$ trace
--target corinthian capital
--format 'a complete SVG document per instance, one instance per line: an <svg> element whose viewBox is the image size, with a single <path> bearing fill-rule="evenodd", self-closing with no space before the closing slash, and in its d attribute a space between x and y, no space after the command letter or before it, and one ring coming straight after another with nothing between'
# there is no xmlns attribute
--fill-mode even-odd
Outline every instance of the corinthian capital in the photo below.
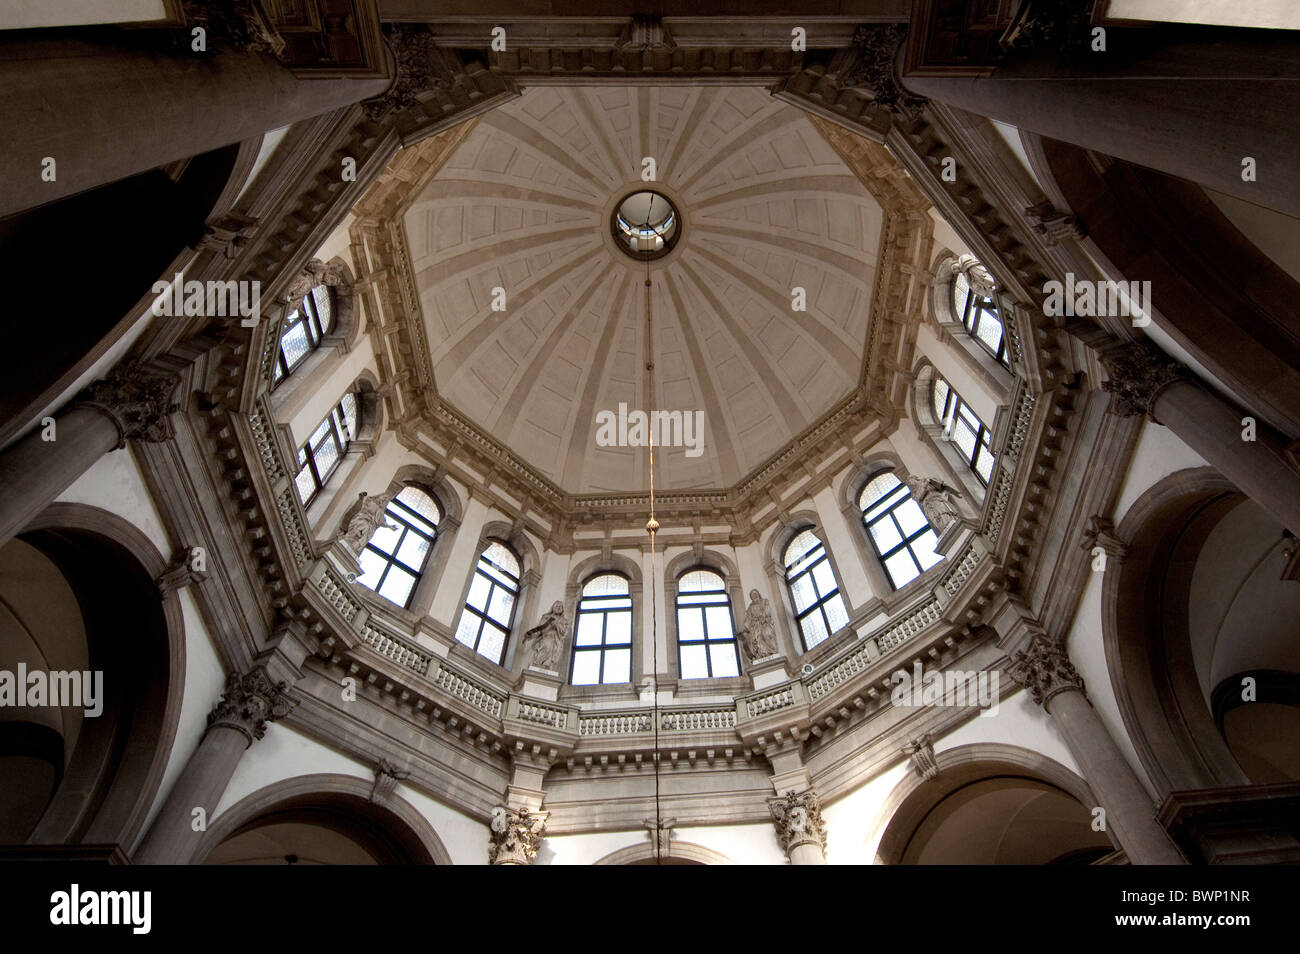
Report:
<svg viewBox="0 0 1300 954"><path fill-rule="evenodd" d="M913 114L925 105L926 100L906 90L900 81L896 66L897 56L907 34L907 26L902 23L860 25L856 30L849 49L837 55L827 71L834 73L840 88L857 87L867 91L875 103L900 113Z"/></svg>
<svg viewBox="0 0 1300 954"><path fill-rule="evenodd" d="M253 52L269 52L279 57L285 46L285 40L276 29L261 0L183 0L182 6L187 22L211 32L215 38L238 50Z"/></svg>
<svg viewBox="0 0 1300 954"><path fill-rule="evenodd" d="M1110 378L1103 385L1103 389L1115 395L1115 409L1125 415L1149 415L1159 393L1167 386L1184 377L1184 367L1147 341L1129 343L1108 349L1098 355Z"/></svg>
<svg viewBox="0 0 1300 954"><path fill-rule="evenodd" d="M1043 636L1037 636L1032 640L1028 649L1015 652L1008 674L1019 684L1029 689L1035 703L1044 706L1057 694L1069 690L1085 691L1084 682L1072 664L1063 644Z"/></svg>
<svg viewBox="0 0 1300 954"><path fill-rule="evenodd" d="M827 839L826 828L821 815L818 797L814 788L800 793L790 793L768 799L779 843L783 851L788 855L797 847L807 844L816 844L824 853Z"/></svg>
<svg viewBox="0 0 1300 954"><path fill-rule="evenodd" d="M112 419L119 432L119 450L128 439L162 443L174 437L170 416L179 406L170 399L179 381L178 376L149 370L137 361L129 360L114 367L106 377L90 384L78 403L104 412Z"/></svg>
<svg viewBox="0 0 1300 954"><path fill-rule="evenodd" d="M549 812L529 812L523 809L515 809L499 806L493 809L490 824L489 863L495 865L530 865L540 849Z"/></svg>
<svg viewBox="0 0 1300 954"><path fill-rule="evenodd" d="M264 737L268 723L276 721L288 714L297 704L287 696L287 682L272 683L265 669L258 668L244 674L232 672L228 676L223 696L208 716L208 728L220 726L236 729L248 738L249 744Z"/></svg>
<svg viewBox="0 0 1300 954"><path fill-rule="evenodd" d="M376 122L390 113L415 104L419 93L434 89L450 89L454 84L456 73L461 72L461 65L454 52L439 47L432 32L425 25L397 23L384 25L385 40L393 54L395 67L393 80L388 88L379 96L362 103L368 118Z"/></svg>

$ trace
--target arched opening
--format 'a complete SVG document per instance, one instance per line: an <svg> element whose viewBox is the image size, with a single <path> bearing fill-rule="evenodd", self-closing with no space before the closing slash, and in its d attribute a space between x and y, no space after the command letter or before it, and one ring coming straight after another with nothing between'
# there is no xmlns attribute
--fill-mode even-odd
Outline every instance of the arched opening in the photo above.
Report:
<svg viewBox="0 0 1300 954"><path fill-rule="evenodd" d="M1103 620L1107 659L1120 708L1142 763L1161 792L1244 784L1300 780L1300 767L1290 744L1297 726L1295 688L1300 679L1300 643L1295 638L1295 620L1300 617L1300 587L1281 578L1287 542L1277 521L1212 470L1206 468L1176 473L1152 487L1131 509L1119 529L1120 537L1132 540L1125 561L1105 579Z"/></svg>
<svg viewBox="0 0 1300 954"><path fill-rule="evenodd" d="M119 538L115 518L103 514L98 529L68 525L59 518L98 513L71 505L54 505L29 530L0 548L0 678L14 690L21 676L28 693L0 708L0 843L50 845L80 843L116 844L128 850L155 794L175 729L183 662L177 658L180 622L174 596L162 601L154 579L163 561L153 552L155 566L145 567L132 551L149 546L132 527Z"/></svg>
<svg viewBox="0 0 1300 954"><path fill-rule="evenodd" d="M417 837L386 809L352 794L324 793L291 798L249 820L217 845L202 863L209 865L275 865L294 864L329 865L433 864L433 858Z"/></svg>

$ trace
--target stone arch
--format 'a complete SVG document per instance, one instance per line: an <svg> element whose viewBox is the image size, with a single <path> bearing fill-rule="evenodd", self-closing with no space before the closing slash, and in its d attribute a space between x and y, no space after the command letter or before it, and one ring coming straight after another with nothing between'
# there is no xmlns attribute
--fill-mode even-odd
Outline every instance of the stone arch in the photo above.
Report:
<svg viewBox="0 0 1300 954"><path fill-rule="evenodd" d="M85 629L86 669L103 671L103 712L97 717L83 719L58 783L27 840L33 844L113 844L128 852L143 828L144 820L157 794L179 724L185 673L185 633L181 609L175 590L160 591L157 581L169 564L142 531L113 513L85 504L59 502L46 507L14 540L38 552L61 573L75 598Z"/></svg>
<svg viewBox="0 0 1300 954"><path fill-rule="evenodd" d="M1102 584L1102 635L1108 670L1122 719L1139 759L1161 798L1172 791L1249 784L1219 731L1199 685L1184 613L1171 612L1164 597L1177 602L1190 588L1192 567L1176 555L1182 547L1198 548L1215 524L1242 499L1237 487L1210 466L1180 470L1155 483L1130 507L1115 532L1128 545L1121 562L1111 561Z"/></svg>
<svg viewBox="0 0 1300 954"><path fill-rule="evenodd" d="M946 750L937 754L935 759L940 774L927 780L911 770L891 791L878 813L866 843L878 839L875 864L900 864L911 840L926 817L948 797L968 785L987 779L1002 777L1027 779L1047 784L1069 795L1085 808L1097 803L1088 783L1081 777L1050 757L1023 747L1000 743L975 743ZM1120 848L1108 834L1114 848Z"/></svg>
<svg viewBox="0 0 1300 954"><path fill-rule="evenodd" d="M519 641L517 637L529 628L537 613L537 594L541 578L541 557L536 547L521 525L501 520L488 520L480 527L472 561L465 567L453 627L457 626L473 582L479 556L492 540L500 541L512 550L520 561L520 580L514 616L501 665L506 669L517 672L522 668L523 659L518 655Z"/></svg>
<svg viewBox="0 0 1300 954"><path fill-rule="evenodd" d="M373 783L356 777L337 774L317 774L286 779L264 787L248 795L213 819L199 843L191 863L203 864L222 843L242 832L254 829L260 822L278 817L290 817L304 809L316 809L326 824L335 813L346 813L360 819L365 826L373 828L390 851L406 853L407 863L449 865L453 862L442 841L424 816L399 794L392 793L372 801Z"/></svg>
<svg viewBox="0 0 1300 954"><path fill-rule="evenodd" d="M909 477L908 470L900 456L888 448L877 448L844 473L837 492L844 518L850 529L849 535L853 539L873 593L882 600L891 596L894 592L878 556L870 543L858 502L862 490L870 480L886 471L894 471L902 481Z"/></svg>
<svg viewBox="0 0 1300 954"><path fill-rule="evenodd" d="M430 494L437 503L442 515L432 547L426 559L424 570L411 596L410 611L418 616L427 615L443 579L463 516L463 505L460 495L447 477L439 474L427 466L413 464L400 467L393 475L384 491L395 495L408 485L413 485Z"/></svg>
<svg viewBox="0 0 1300 954"><path fill-rule="evenodd" d="M792 659L806 656L810 660L816 660L833 651L830 647L840 645L840 636L851 629L851 624L837 633L832 634L810 650L805 650L790 592L785 577L784 552L793 539L804 530L810 530L820 540L831 563L850 621L858 615L859 608L853 604L844 586L845 579L820 517L815 511L805 509L789 514L771 532L763 552L770 585L777 602L785 611L777 614L777 621L786 641L785 652Z"/></svg>
<svg viewBox="0 0 1300 954"><path fill-rule="evenodd" d="M567 642L561 655L568 664L564 673L566 684L571 677L574 632L577 622L577 610L582 587L590 578L603 572L615 572L628 578L633 617L631 684L637 686L645 672L642 657L643 640L650 638L645 618L645 595L642 570L639 563L623 554L610 551L595 554L571 566L567 578L564 601L565 609L571 624ZM565 685L564 693L590 691L601 687Z"/></svg>
<svg viewBox="0 0 1300 954"><path fill-rule="evenodd" d="M676 864L735 865L734 861L722 853L693 843L672 841L667 854L662 857L665 862ZM595 865L630 865L655 863L657 859L654 845L648 842L617 850L594 862Z"/></svg>

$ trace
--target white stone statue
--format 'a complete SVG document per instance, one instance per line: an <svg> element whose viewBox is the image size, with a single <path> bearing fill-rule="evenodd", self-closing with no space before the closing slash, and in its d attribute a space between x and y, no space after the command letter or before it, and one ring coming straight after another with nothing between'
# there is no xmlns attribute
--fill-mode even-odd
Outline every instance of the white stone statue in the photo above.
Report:
<svg viewBox="0 0 1300 954"><path fill-rule="evenodd" d="M386 508L392 497L391 493L370 497L364 491L359 494L357 502L344 517L343 525L344 529L339 538L353 554L359 556L376 530L381 526L396 530L401 528L394 524L390 524L385 520Z"/></svg>
<svg viewBox="0 0 1300 954"><path fill-rule="evenodd" d="M752 589L749 594L750 600L744 623L737 634L753 661L777 655L779 650L769 601L761 597L758 589Z"/></svg>
<svg viewBox="0 0 1300 954"><path fill-rule="evenodd" d="M914 477L908 478L905 482L929 523L936 533L941 534L955 521L962 517L955 503L956 491L939 480L932 478Z"/></svg>
<svg viewBox="0 0 1300 954"><path fill-rule="evenodd" d="M569 621L562 602L556 601L549 612L544 614L540 623L525 633L523 639L525 647L531 645L532 651L531 666L550 671L558 671L559 660L568 634Z"/></svg>

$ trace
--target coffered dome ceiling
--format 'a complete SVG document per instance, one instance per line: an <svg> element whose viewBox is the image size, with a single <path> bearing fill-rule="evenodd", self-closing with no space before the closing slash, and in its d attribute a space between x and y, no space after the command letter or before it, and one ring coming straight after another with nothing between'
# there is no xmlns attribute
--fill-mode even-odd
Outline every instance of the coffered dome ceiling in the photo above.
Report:
<svg viewBox="0 0 1300 954"><path fill-rule="evenodd" d="M704 427L698 454L688 447L664 447L656 453L655 487L676 490L733 486L833 407L859 384L883 211L803 112L756 88L537 87L484 116L405 212L403 223L439 396L569 493L643 490L649 482L645 447L603 446L597 427L599 412L649 408L647 356L653 354L656 408L703 413ZM620 251L611 232L611 214L630 193L650 187L669 197L681 214L681 230L671 251L647 265ZM650 268L654 342L648 340L644 280ZM806 312L792 309L792 287L806 289ZM654 158L656 180L641 179L644 157Z"/></svg>

